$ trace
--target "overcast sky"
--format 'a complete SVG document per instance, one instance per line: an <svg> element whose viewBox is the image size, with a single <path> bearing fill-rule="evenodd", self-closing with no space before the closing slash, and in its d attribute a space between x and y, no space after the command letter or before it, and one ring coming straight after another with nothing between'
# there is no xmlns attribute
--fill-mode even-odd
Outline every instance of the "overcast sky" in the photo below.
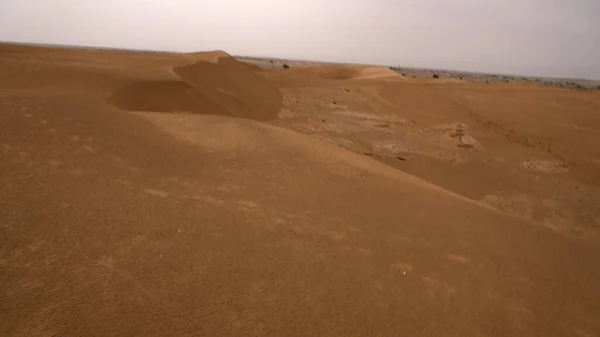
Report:
<svg viewBox="0 0 600 337"><path fill-rule="evenodd" d="M518 74L582 77L600 79L600 0L188 0L0 0L0 40L56 44L66 44L177 51L195 51L221 49L237 55L285 57L303 59L444 68Z"/></svg>

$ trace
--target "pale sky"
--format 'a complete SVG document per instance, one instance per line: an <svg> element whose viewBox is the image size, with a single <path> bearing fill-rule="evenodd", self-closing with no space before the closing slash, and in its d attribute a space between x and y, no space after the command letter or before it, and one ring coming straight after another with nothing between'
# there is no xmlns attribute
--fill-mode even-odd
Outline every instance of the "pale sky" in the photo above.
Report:
<svg viewBox="0 0 600 337"><path fill-rule="evenodd" d="M0 0L0 40L11 41L177 51L196 51L220 49L235 55L262 56L330 61L441 68L543 76L578 77L600 79L600 0L188 0Z"/></svg>

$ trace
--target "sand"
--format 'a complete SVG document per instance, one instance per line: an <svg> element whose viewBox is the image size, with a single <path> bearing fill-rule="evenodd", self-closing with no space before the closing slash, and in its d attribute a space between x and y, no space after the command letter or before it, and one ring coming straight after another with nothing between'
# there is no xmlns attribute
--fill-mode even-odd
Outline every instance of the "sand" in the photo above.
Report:
<svg viewBox="0 0 600 337"><path fill-rule="evenodd" d="M594 145L598 141L600 94L519 84L493 85L413 80L391 74L385 69L362 66L320 66L316 68L266 70L237 61L226 53L160 54L0 45L0 336L240 336L257 335L280 336L596 336L600 331L600 298L599 179L600 152Z"/></svg>

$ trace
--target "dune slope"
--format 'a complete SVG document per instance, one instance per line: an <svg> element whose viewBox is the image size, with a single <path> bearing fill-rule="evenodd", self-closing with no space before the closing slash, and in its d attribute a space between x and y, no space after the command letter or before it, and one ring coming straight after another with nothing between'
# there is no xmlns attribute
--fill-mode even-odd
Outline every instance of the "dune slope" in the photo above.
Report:
<svg viewBox="0 0 600 337"><path fill-rule="evenodd" d="M213 53L199 53L185 56L199 58L197 62L190 64L178 65L172 68L178 79L168 79L139 81L120 88L109 96L109 103L119 108L130 111L171 112L186 112L221 115L262 120L274 119L281 105L281 95L277 88L255 73L256 69L244 63L239 62L225 53L215 52Z"/></svg>
<svg viewBox="0 0 600 337"><path fill-rule="evenodd" d="M44 61L19 59L14 52L0 63L1 70L25 77L35 90L14 85L5 76L0 80L0 277L0 331L7 336L39 335L90 336L122 335L169 336L209 335L232 336L263 335L275 336L522 335L594 335L600 328L598 244L570 237L460 197L378 161L300 133L254 120L272 118L278 98L268 81L231 60L197 64L197 56L94 52L64 49L47 55ZM102 72L106 80L96 89L57 80L54 87L35 87L36 74L52 72L59 78ZM164 113L208 106L215 110L198 113ZM82 67L55 66L66 59L80 60Z"/></svg>

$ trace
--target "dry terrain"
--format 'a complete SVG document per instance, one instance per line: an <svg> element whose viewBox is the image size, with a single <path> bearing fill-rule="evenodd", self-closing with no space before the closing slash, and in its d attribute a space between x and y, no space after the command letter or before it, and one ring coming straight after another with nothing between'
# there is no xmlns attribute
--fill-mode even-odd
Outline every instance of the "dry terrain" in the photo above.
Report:
<svg viewBox="0 0 600 337"><path fill-rule="evenodd" d="M291 65L291 69L237 60L222 52L167 54L0 45L0 336L600 336L600 116L600 92L548 87L533 83L475 83L453 78L412 78L386 68L350 65Z"/></svg>
<svg viewBox="0 0 600 337"><path fill-rule="evenodd" d="M600 90L600 80L571 78L541 77L522 75L516 75L493 73L486 73L467 71L443 69L434 69L403 66L389 66L388 68L397 72L405 77L414 79L435 78L444 80L453 79L463 80L475 83L484 83L488 84L501 83L533 83L545 86L569 89L586 90ZM238 56L235 57L247 63L253 64L267 70L286 67L311 67L309 66L328 64L321 62L278 59L254 57Z"/></svg>

